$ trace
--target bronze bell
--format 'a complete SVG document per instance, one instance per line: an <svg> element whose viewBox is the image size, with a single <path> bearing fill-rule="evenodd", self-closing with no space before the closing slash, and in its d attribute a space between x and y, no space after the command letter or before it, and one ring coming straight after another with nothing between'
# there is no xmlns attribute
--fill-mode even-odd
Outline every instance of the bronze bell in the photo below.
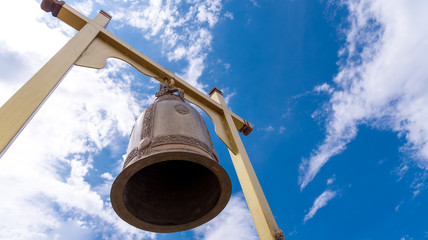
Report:
<svg viewBox="0 0 428 240"><path fill-rule="evenodd" d="M138 228L154 232L174 232L187 230L204 224L219 214L227 204L231 194L231 182L227 173L218 163L218 157L214 149L208 130L202 117L194 108L184 101L184 92L180 89L170 89L166 82L160 86L153 104L149 105L138 118L131 133L126 159L122 171L114 181L111 191L111 203L117 214L125 221Z"/></svg>

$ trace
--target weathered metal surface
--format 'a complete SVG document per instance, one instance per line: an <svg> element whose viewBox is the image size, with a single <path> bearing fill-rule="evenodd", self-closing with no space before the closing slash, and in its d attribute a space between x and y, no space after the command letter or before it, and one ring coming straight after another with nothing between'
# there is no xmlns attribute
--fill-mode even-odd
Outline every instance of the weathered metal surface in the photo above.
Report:
<svg viewBox="0 0 428 240"><path fill-rule="evenodd" d="M64 1L50 0L43 0L40 6L42 7L40 8L47 12L51 12L54 17L58 17L57 16L60 10L65 3Z"/></svg>
<svg viewBox="0 0 428 240"><path fill-rule="evenodd" d="M213 146L208 130L201 115L192 107L184 101L184 92L180 89L169 89L167 82L160 86L154 103L148 106L138 118L132 132L123 169L113 184L111 192L111 201L114 209L121 218L132 225L145 230L157 232L176 232L190 229L205 223L215 217L226 206L231 194L231 182L226 172L218 163L218 158Z"/></svg>
<svg viewBox="0 0 428 240"><path fill-rule="evenodd" d="M247 136L252 132L253 128L252 124L244 119L243 118L244 124L243 126L240 130L239 128L239 132L241 132L246 136Z"/></svg>

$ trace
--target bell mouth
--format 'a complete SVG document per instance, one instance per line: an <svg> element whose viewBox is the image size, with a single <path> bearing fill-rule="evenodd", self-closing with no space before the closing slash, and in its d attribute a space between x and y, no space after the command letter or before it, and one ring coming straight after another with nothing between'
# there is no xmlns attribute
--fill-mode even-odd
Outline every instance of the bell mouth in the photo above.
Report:
<svg viewBox="0 0 428 240"><path fill-rule="evenodd" d="M140 170L131 177L126 184L123 194L125 205L130 213L136 217L148 223L165 226L182 225L194 221L208 213L215 205L219 198L221 189L220 184L215 174L206 167L196 163L179 160L170 160L153 164Z"/></svg>
<svg viewBox="0 0 428 240"><path fill-rule="evenodd" d="M111 201L114 209L121 218L135 227L154 232L174 232L187 230L206 223L220 213L226 205L231 195L231 182L226 172L218 163L204 156L191 152L164 152L147 156L129 165L118 176L113 184L111 192Z"/></svg>

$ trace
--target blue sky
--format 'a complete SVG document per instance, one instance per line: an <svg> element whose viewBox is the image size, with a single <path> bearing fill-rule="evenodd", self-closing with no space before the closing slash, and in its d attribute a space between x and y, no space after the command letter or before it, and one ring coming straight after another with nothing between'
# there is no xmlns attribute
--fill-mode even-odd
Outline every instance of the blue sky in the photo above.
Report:
<svg viewBox="0 0 428 240"><path fill-rule="evenodd" d="M114 1L92 0L69 0L68 4L92 19L102 8L114 17L106 28L143 53L206 93L214 85L222 90L230 108L255 126L249 137L241 136L277 223L287 239L428 239L427 207L428 149L428 67L428 21L426 1L348 0L336 1L272 0L148 1L142 0ZM112 59L103 70L97 70L74 67L0 160L0 239L174 239L235 240L258 239L254 226L227 150L215 134L209 118L204 115L222 165L230 176L233 187L232 197L226 209L212 221L193 230L172 234L153 234L136 229L117 218L109 202L110 186L120 170L125 157L128 137L137 116L154 98L158 83L141 74L124 62ZM74 35L75 31L40 9L40 0L4 1L0 10L0 105L4 102Z"/></svg>

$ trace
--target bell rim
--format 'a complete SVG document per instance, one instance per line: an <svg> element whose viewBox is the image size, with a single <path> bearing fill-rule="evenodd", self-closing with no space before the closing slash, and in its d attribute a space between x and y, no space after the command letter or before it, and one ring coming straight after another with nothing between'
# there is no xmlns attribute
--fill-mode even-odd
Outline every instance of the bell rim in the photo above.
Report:
<svg viewBox="0 0 428 240"><path fill-rule="evenodd" d="M144 161L138 161L138 158L131 160L127 166L121 172L116 178L112 185L110 196L110 200L113 208L116 213L121 219L137 228L147 231L162 233L170 233L183 231L191 229L206 223L216 217L226 206L230 199L232 188L230 177L222 166L211 158L195 152L179 150L169 150L171 151L166 151L144 156ZM219 180L220 188L220 195L217 202L212 209L203 216L193 221L178 225L168 226L158 225L143 221L132 214L125 205L123 197L123 192L128 181L134 174L144 168L157 163L169 161L177 161L177 158L176 153L181 157L186 157L186 159L178 161L187 161L197 163L202 165L216 175Z"/></svg>

